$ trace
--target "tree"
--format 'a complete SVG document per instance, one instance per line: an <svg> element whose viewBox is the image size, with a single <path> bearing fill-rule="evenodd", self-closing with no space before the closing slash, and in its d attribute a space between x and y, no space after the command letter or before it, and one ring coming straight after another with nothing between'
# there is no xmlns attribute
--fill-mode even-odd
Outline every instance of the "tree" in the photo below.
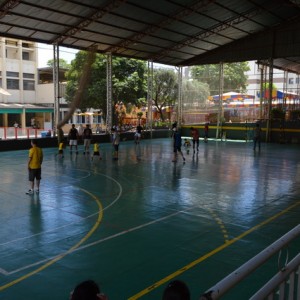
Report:
<svg viewBox="0 0 300 300"><path fill-rule="evenodd" d="M224 63L223 67L224 81L223 92L228 92L232 91L239 92L246 92L247 83L247 79L246 72L250 70L248 62L239 62L235 63ZM209 86L211 94L218 94L220 85L219 79L220 65L202 65L200 66L194 66L191 70L192 78L201 82L207 83Z"/></svg>
<svg viewBox="0 0 300 300"><path fill-rule="evenodd" d="M209 94L209 88L208 84L197 81L199 80L186 81L183 81L182 91L184 107L188 110L195 109L199 109L199 105L205 103L208 98Z"/></svg>
<svg viewBox="0 0 300 300"><path fill-rule="evenodd" d="M162 120L164 120L163 110L166 106L170 106L174 105L177 97L178 89L177 76L173 70L163 69L154 70L153 91L153 103L156 107L160 115Z"/></svg>
<svg viewBox="0 0 300 300"><path fill-rule="evenodd" d="M146 66L146 62L138 60L118 57L113 57L112 62L112 86L113 108L117 102L121 102L126 105L132 104L136 105L140 105L140 99L146 98L147 77ZM96 54L96 58L92 66L91 78L89 84L85 87L85 91L79 108L84 111L90 108L102 109L106 114L107 104L106 106L107 90L106 65L106 56L101 54ZM71 103L77 90L79 79L80 78L87 54L85 51L79 51L76 55L75 59L71 62L71 67L66 75L68 83L66 89L66 101Z"/></svg>
<svg viewBox="0 0 300 300"><path fill-rule="evenodd" d="M59 59L59 68L68 69L70 68L70 64L68 64L68 62L64 59ZM47 61L47 66L51 67L52 69L54 65L54 59L51 59Z"/></svg>

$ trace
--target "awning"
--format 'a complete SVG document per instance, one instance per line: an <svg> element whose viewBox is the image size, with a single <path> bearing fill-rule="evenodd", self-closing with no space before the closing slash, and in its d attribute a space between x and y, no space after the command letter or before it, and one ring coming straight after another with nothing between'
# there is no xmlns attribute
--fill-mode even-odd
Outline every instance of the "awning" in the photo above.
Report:
<svg viewBox="0 0 300 300"><path fill-rule="evenodd" d="M242 101L248 99L254 99L254 97L255 96L241 93L232 92L222 93L222 100L225 101L231 101L229 100L236 101ZM219 95L212 95L214 96L209 96L208 99L211 100L215 101L219 101Z"/></svg>
<svg viewBox="0 0 300 300"><path fill-rule="evenodd" d="M44 108L26 109L25 107L25 112L28 113L50 113L54 112L54 109L52 108Z"/></svg>
<svg viewBox="0 0 300 300"><path fill-rule="evenodd" d="M13 114L18 114L23 112L23 110L21 109L3 108L0 108L0 114L6 114L4 113Z"/></svg>
<svg viewBox="0 0 300 300"><path fill-rule="evenodd" d="M0 114L20 114L24 112L25 110L25 113L52 113L54 112L54 108L52 107L47 107L30 104L9 103L8 103L0 103Z"/></svg>

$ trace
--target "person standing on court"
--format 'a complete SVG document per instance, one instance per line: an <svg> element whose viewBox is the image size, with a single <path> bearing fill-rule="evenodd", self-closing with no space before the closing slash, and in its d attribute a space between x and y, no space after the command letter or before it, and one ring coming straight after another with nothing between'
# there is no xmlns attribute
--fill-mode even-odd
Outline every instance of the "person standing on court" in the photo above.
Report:
<svg viewBox="0 0 300 300"><path fill-rule="evenodd" d="M253 149L255 152L256 148L257 143L258 144L258 148L260 152L261 144L261 128L259 123L256 123L256 126L254 130L254 136L253 140L254 142Z"/></svg>
<svg viewBox="0 0 300 300"><path fill-rule="evenodd" d="M208 139L209 124L207 123L205 123L204 130L204 142L207 143Z"/></svg>
<svg viewBox="0 0 300 300"><path fill-rule="evenodd" d="M74 146L76 150L76 154L78 154L78 140L79 136L78 131L75 127L75 124L72 124L72 126L70 130L68 135L69 141L70 150L70 154L72 154L72 152L73 146Z"/></svg>
<svg viewBox="0 0 300 300"><path fill-rule="evenodd" d="M62 141L63 143L64 137L64 132L62 128L60 126L57 130L57 134L58 146Z"/></svg>
<svg viewBox="0 0 300 300"><path fill-rule="evenodd" d="M136 132L134 136L135 143L138 144L140 143L142 133L142 129L143 129L141 125L139 123L136 128Z"/></svg>
<svg viewBox="0 0 300 300"><path fill-rule="evenodd" d="M118 129L113 129L112 142L114 149L113 158L114 160L118 160L118 155L120 139L120 135L118 131Z"/></svg>
<svg viewBox="0 0 300 300"><path fill-rule="evenodd" d="M41 176L41 167L43 160L43 152L41 148L37 146L37 141L35 140L31 140L31 146L32 146L29 151L28 168L29 180L30 184L30 188L26 194L33 194L34 192L35 184L36 182L36 193L39 193L40 184Z"/></svg>
<svg viewBox="0 0 300 300"><path fill-rule="evenodd" d="M177 128L178 127L175 127L174 136L173 134L173 138L174 144L173 142L174 151L173 149L174 155L172 162L177 162L178 151L181 155L183 160L183 162L185 162L185 158L181 150L182 140L181 135Z"/></svg>
<svg viewBox="0 0 300 300"><path fill-rule="evenodd" d="M199 133L197 129L193 127L189 128L191 129L191 133L193 144L193 151L195 154L195 145L197 148L197 153L199 150Z"/></svg>
<svg viewBox="0 0 300 300"><path fill-rule="evenodd" d="M85 129L83 131L84 150L83 154L85 154L89 155L89 151L92 137L92 131L89 124L87 124Z"/></svg>

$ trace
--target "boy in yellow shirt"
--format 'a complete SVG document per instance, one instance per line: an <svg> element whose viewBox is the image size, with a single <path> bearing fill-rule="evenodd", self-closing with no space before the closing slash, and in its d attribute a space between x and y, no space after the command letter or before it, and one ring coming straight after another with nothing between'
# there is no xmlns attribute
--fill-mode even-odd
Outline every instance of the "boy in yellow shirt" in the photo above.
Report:
<svg viewBox="0 0 300 300"><path fill-rule="evenodd" d="M92 161L94 158L94 156L98 156L100 161L102 159L100 154L100 150L99 143L95 142L94 144L93 155L91 157Z"/></svg>
<svg viewBox="0 0 300 300"><path fill-rule="evenodd" d="M41 167L43 160L43 153L42 149L37 146L37 141L35 140L31 140L31 145L33 147L29 150L28 169L29 178L30 184L30 188L26 194L33 194L34 192L34 188L35 182L36 180L36 193L39 193L40 182L41 178Z"/></svg>

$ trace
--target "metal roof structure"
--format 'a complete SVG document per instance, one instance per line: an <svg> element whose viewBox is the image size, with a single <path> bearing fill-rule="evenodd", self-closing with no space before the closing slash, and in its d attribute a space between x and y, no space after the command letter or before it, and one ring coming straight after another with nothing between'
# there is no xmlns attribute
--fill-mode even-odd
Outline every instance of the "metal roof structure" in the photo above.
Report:
<svg viewBox="0 0 300 300"><path fill-rule="evenodd" d="M87 49L91 47L97 47L97 52L152 61L158 63L176 66L186 66L224 62L274 59L274 66L290 71L300 73L300 0L153 0L149 1L131 0L50 0L0 0L0 36L63 46L78 49Z"/></svg>

